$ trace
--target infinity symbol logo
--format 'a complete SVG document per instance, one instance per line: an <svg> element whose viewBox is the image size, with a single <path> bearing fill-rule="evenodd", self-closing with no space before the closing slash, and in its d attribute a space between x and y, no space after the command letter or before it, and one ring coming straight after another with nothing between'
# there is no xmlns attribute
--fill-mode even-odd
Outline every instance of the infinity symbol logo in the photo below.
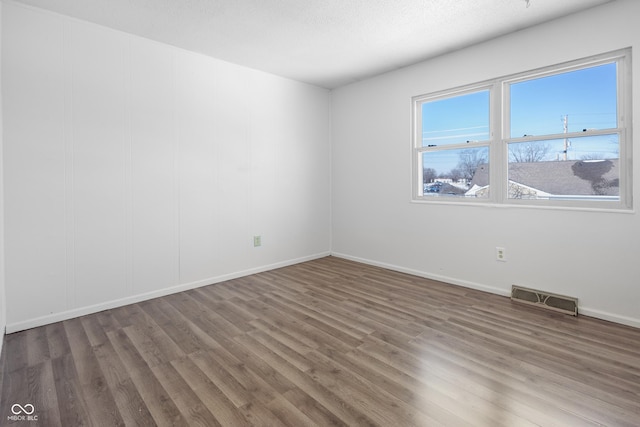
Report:
<svg viewBox="0 0 640 427"><path fill-rule="evenodd" d="M14 415L18 415L22 413L25 413L26 415L30 415L34 413L35 409L33 405L31 404L27 404L23 406L19 404L13 404L11 408L11 410Z"/></svg>

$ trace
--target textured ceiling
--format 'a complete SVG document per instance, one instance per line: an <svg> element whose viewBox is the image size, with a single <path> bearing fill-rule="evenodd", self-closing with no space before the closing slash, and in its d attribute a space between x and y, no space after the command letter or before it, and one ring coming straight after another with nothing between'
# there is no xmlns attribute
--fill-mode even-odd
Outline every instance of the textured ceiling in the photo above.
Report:
<svg viewBox="0 0 640 427"><path fill-rule="evenodd" d="M32 5L235 63L328 88L333 88L385 72L546 21L611 1L606 0L493 0L16 0L16 2Z"/></svg>

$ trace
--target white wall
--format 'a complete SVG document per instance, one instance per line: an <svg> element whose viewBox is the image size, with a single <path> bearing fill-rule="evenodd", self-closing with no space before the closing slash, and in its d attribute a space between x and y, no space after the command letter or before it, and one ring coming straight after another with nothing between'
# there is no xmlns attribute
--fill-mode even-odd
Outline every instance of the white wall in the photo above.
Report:
<svg viewBox="0 0 640 427"><path fill-rule="evenodd" d="M613 213L525 208L420 204L410 202L410 121L411 97L631 46L634 50L633 77L634 123L640 124L640 64L640 28L637 24L640 2L618 1L368 80L335 90L332 96L332 221L334 254L506 295L515 284L578 297L581 313L640 326L640 262L640 216L636 213ZM633 185L636 211L640 200L640 168L636 167ZM495 246L506 247L507 263L495 262ZM635 149L633 161L640 166L640 149Z"/></svg>
<svg viewBox="0 0 640 427"><path fill-rule="evenodd" d="M10 332L110 307L324 255L330 250L330 140L329 120L330 94L325 90L234 65L80 21L7 2L2 17L6 255L7 328ZM253 235L262 235L262 247L253 248Z"/></svg>
<svg viewBox="0 0 640 427"><path fill-rule="evenodd" d="M639 49L640 35L633 18L640 15L640 3L629 0L620 1L504 37L328 93L323 90L39 10L10 3L2 3L2 58L1 81L3 108L6 322L9 332L323 255L331 249L334 254L507 295L513 283L580 297L581 312L640 327L640 263L640 219L636 213L611 213L522 208L410 204L410 97L630 46ZM494 261L494 246L507 247L508 263ZM640 173L634 175L634 199L640 200ZM262 248L252 248L252 235L263 235ZM0 278L0 328L4 323L2 283ZM634 56L634 81L640 77L640 65ZM634 123L639 123L640 106L635 105ZM634 162L640 165L640 150L635 150ZM633 99L640 99L636 83Z"/></svg>
<svg viewBox="0 0 640 427"><path fill-rule="evenodd" d="M4 339L6 323L5 281L4 248L4 191L3 178L4 174L3 165L3 129L2 98L2 49L0 48L0 353L1 355ZM2 22L2 14L3 4L0 2L0 22ZM0 46L2 45L2 35L0 30ZM0 370L3 369L2 363L0 365ZM0 371L0 377L4 374Z"/></svg>

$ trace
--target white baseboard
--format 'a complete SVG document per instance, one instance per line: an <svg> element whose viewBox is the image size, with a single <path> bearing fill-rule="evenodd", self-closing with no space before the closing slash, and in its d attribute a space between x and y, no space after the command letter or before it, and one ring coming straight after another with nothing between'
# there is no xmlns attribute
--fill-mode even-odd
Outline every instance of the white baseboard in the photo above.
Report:
<svg viewBox="0 0 640 427"><path fill-rule="evenodd" d="M52 314L19 322L7 324L6 329L7 334L90 314L184 291L200 287L275 269L297 264L331 255L336 257L358 262L433 280L439 281L503 296L510 296L510 291L482 284L404 267L396 265L334 252L323 252L317 254L258 267L175 286L156 291L132 296L120 299ZM640 328L640 319L631 318L585 307L579 307L579 314L633 327ZM0 351L3 345L0 340Z"/></svg>
<svg viewBox="0 0 640 427"><path fill-rule="evenodd" d="M640 319L636 319L625 316L618 315L593 309L586 307L580 307L579 305L578 311L580 315L591 317L616 323L625 325L637 328L640 328Z"/></svg>
<svg viewBox="0 0 640 427"><path fill-rule="evenodd" d="M151 292L123 298L89 306L87 306L13 323L7 324L6 329L6 333L12 333L78 317L99 312L164 296L229 280L301 263L324 257L329 256L329 251L289 260L232 273L174 286Z"/></svg>
<svg viewBox="0 0 640 427"><path fill-rule="evenodd" d="M380 267L425 278L461 286L494 294L510 297L510 289L508 290L485 285L478 283L430 273L418 270L411 269L396 265L353 256L341 253L331 252L332 256L366 264ZM608 321L633 327L640 328L640 319L637 319L629 317L580 306L578 315L582 315Z"/></svg>
<svg viewBox="0 0 640 427"><path fill-rule="evenodd" d="M332 256L379 267L424 278L443 282L468 288L482 291L503 296L510 296L510 290L506 290L481 284L479 283L463 280L441 275L429 273L424 271L412 269L392 264L356 257L341 253L331 253Z"/></svg>
<svg viewBox="0 0 640 427"><path fill-rule="evenodd" d="M4 342L4 338L7 332L6 329L6 327L2 327L0 333L0 359L2 355L2 351ZM1 378L4 372L1 371L3 368L2 364L0 363L0 376Z"/></svg>

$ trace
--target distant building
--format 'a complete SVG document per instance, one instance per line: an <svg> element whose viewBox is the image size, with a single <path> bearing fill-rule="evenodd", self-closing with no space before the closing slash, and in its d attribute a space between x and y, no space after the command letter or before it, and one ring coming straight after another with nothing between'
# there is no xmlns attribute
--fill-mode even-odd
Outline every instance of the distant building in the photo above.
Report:
<svg viewBox="0 0 640 427"><path fill-rule="evenodd" d="M509 198L551 198L561 196L619 196L619 159L607 159L609 160L548 161L525 163L509 163ZM489 167L486 163L478 167L470 183L470 188L464 195L474 197L484 197L488 195L489 187Z"/></svg>

